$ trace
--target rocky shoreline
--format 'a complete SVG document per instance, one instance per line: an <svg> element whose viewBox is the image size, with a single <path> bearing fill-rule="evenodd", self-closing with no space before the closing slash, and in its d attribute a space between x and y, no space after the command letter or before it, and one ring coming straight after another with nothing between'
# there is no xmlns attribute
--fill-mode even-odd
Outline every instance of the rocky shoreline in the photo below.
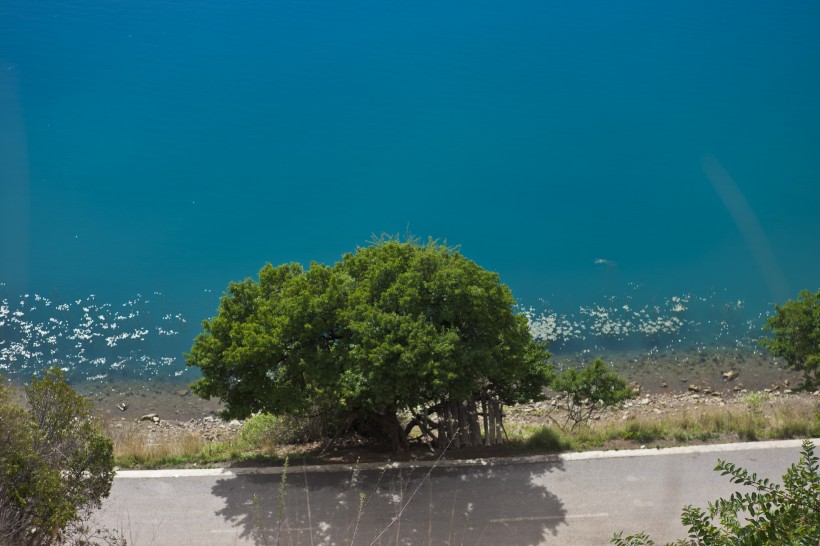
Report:
<svg viewBox="0 0 820 546"><path fill-rule="evenodd" d="M750 407L748 390L741 390L724 392L720 391L696 392L692 391L672 393L655 393L640 395L617 406L604 411L596 420L604 422L622 421L635 417L655 416L660 421L665 416L681 414L685 412L716 408ZM559 409L561 399L560 395L544 401L507 407L508 422L531 425L551 423L548 416ZM797 401L806 407L807 411L818 411L820 407L820 390L810 393L795 393L790 389L773 388L755 392L764 394L760 400L770 406L776 406L786 400Z"/></svg>
<svg viewBox="0 0 820 546"><path fill-rule="evenodd" d="M126 433L132 433L137 432L143 436L149 444L156 444L172 442L182 436L194 434L199 437L205 442L211 443L228 441L234 439L241 430L244 422L239 420L224 421L214 414L206 415L202 417L185 420L163 419L156 413L150 413L130 422L124 419L108 421L107 426L110 435L116 437Z"/></svg>
<svg viewBox="0 0 820 546"><path fill-rule="evenodd" d="M731 408L746 404L748 392L762 392L770 407L784 399L796 401L808 411L818 412L820 393L793 393L792 388L799 380L799 375L782 367L777 361L757 352L723 350L704 353L695 351L665 354L617 354L604 359L632 384L637 397L596 417L601 423L623 421L636 417L661 419L691 411L710 409ZM135 381L78 390L94 403L100 417L104 419L111 434L118 437L125 433L143 435L149 444L169 443L184 437L195 437L206 443L223 442L236 437L244 424L238 420L224 421L217 416L223 405L217 400L202 400L185 385L156 382L141 383ZM560 395L552 393L548 400L505 407L507 425L535 426L552 424L561 402ZM553 357L557 367L578 364L569 357Z"/></svg>
<svg viewBox="0 0 820 546"><path fill-rule="evenodd" d="M680 392L650 393L641 394L616 407L610 408L595 417L596 426L636 419L662 421L668 418L706 411L728 411L738 408L751 409L749 393L746 389L718 391L704 389L699 391L689 390ZM167 419L156 413L145 414L133 420L122 418L108 421L108 429L113 436L121 435L125 431L140 434L148 444L159 444L177 441L186 436L194 436L206 443L225 442L236 438L241 431L244 423L239 420L224 421L211 412L206 415L185 420ZM547 400L505 407L505 423L507 427L522 426L548 426L554 424L553 418L560 419L561 395L554 395ZM810 393L794 393L789 389L775 384L774 388L759 391L759 410L770 415L781 405L788 403L806 412L820 413L820 390Z"/></svg>

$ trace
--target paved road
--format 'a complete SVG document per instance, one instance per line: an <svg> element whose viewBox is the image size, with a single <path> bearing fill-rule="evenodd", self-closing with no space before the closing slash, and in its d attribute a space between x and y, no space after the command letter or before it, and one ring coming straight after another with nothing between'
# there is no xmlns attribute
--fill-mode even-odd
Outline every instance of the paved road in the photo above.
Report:
<svg viewBox="0 0 820 546"><path fill-rule="evenodd" d="M283 489L280 470L127 472L117 476L110 496L98 517L100 523L123 531L132 546L275 544L287 545L376 544L496 545L607 544L613 532L647 530L659 542L685 536L679 521L681 508L687 504L701 505L738 489L713 470L717 457L736 462L771 479L779 479L789 465L798 459L799 442L778 442L762 450L759 444L732 445L707 453L685 452L689 447L673 450L580 454L531 458L516 462L495 460L472 465L451 464L445 466L379 469L363 465L358 471L290 466Z"/></svg>

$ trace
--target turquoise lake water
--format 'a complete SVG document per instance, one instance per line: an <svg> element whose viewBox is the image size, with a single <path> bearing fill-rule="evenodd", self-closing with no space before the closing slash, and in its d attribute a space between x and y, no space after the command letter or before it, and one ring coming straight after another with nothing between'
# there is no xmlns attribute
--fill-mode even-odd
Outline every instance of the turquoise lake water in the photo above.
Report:
<svg viewBox="0 0 820 546"><path fill-rule="evenodd" d="M229 281L254 275L265 262L331 262L382 231L445 239L481 265L498 272L533 318L533 331L567 352L602 347L649 349L659 344L751 344L770 305L820 287L820 8L816 2L473 2L198 1L3 0L0 14L0 373L24 377L55 362L81 377L188 377L182 357Z"/></svg>

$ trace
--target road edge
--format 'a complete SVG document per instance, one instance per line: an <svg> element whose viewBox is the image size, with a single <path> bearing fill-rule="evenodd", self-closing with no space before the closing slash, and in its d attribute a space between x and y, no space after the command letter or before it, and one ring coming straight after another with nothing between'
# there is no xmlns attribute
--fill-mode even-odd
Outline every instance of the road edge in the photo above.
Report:
<svg viewBox="0 0 820 546"><path fill-rule="evenodd" d="M361 470L380 470L386 468L402 469L440 467L444 468L542 463L546 464L559 462L637 457L731 452L764 449L798 448L804 440L774 440L768 441L701 445L660 448L648 448L621 450L575 452L517 457L503 457L468 459L448 459L432 460L349 464L301 465L291 464L288 472L324 472ZM138 470L116 470L115 479L175 478L211 476L230 477L245 475L278 475L282 473L282 467L225 467L225 468ZM820 446L820 437L811 439L816 446Z"/></svg>

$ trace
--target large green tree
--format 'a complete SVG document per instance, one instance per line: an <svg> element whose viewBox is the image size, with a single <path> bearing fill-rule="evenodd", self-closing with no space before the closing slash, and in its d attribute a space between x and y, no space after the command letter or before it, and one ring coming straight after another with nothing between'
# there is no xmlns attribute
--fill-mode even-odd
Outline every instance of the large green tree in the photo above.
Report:
<svg viewBox="0 0 820 546"><path fill-rule="evenodd" d="M803 372L804 388L811 389L817 385L817 375L820 368L820 291L813 293L807 290L802 290L797 299L781 305L775 305L775 314L768 318L764 328L774 334L774 338L765 338L760 342L775 355L784 358L790 368Z"/></svg>
<svg viewBox="0 0 820 546"><path fill-rule="evenodd" d="M414 424L438 443L465 445L495 442L500 436L500 404L538 398L553 375L545 347L531 338L526 317L514 311L515 301L508 287L500 283L498 275L485 270L446 244L384 238L344 256L333 267L314 263L305 271L300 265L264 266L256 279L231 284L221 300L217 316L203 323L204 332L196 338L186 363L201 368L203 376L192 387L201 397L219 397L227 404L226 416L242 418L257 410L277 414L295 414L332 406L345 414L348 424L358 421L370 424L398 449L407 447L408 429L402 429L397 415L406 411L415 416ZM483 436L478 418L484 417Z"/></svg>

